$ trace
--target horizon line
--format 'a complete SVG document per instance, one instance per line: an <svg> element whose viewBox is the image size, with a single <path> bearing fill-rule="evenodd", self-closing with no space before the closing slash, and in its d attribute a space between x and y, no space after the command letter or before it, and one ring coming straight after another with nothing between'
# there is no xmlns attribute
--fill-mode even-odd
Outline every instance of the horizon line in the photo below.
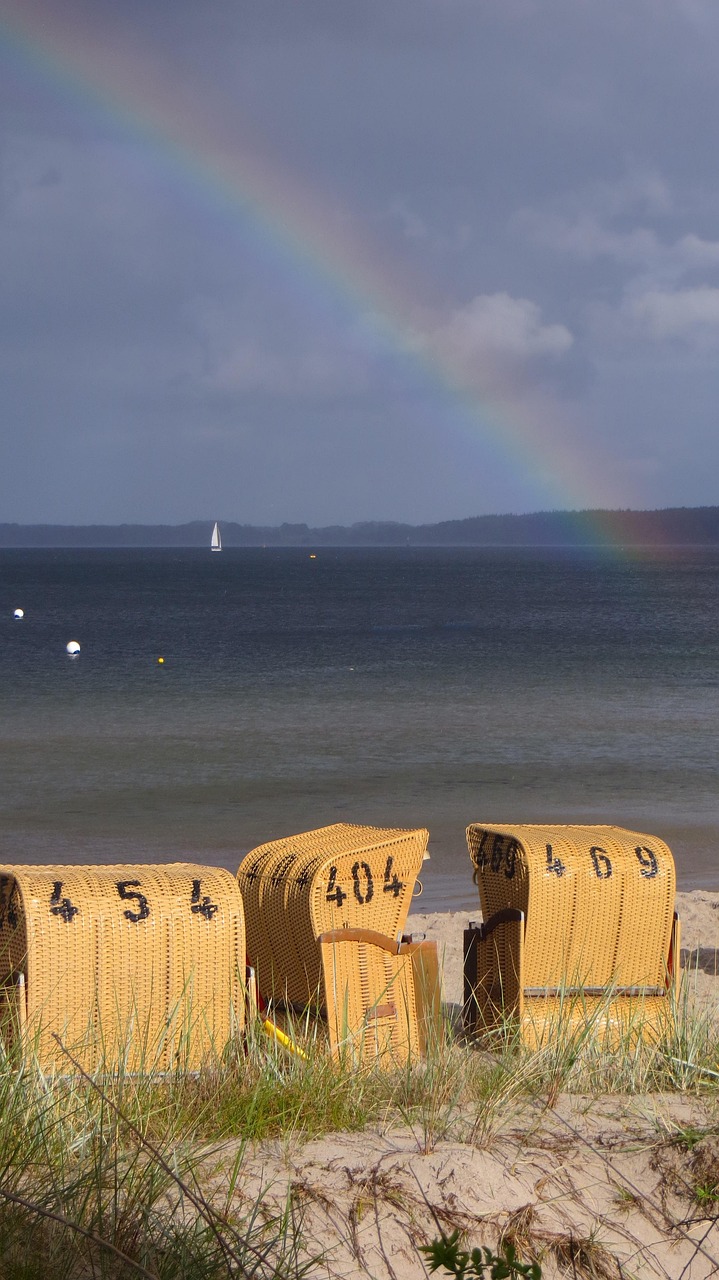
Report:
<svg viewBox="0 0 719 1280"><path fill-rule="evenodd" d="M356 520L347 524L333 523L312 525L303 520L284 520L276 524L257 522L244 522L236 518L222 517L199 517L173 522L168 521L152 522L139 520L107 522L91 521L82 522L41 520L29 522L16 520L0 522L0 528L27 529L107 529L140 528L156 529L167 528L180 529L184 527L218 523L248 528L280 530L285 527L320 531L334 528L350 530L357 528L387 525L415 529L480 520L505 519L525 519L540 516L591 516L596 514L609 515L658 515L679 512L719 511L718 504L680 505L649 508L618 507L564 508L546 508L520 512L512 511L483 513L474 515L446 517L436 520L427 520L414 523L389 517Z"/></svg>

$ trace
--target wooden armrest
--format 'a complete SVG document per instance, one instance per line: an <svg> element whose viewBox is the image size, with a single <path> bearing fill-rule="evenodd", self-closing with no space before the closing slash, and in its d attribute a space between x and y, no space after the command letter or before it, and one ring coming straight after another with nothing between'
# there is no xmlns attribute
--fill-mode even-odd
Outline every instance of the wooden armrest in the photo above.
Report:
<svg viewBox="0 0 719 1280"><path fill-rule="evenodd" d="M321 934L318 939L319 944L332 944L346 942L364 942L378 947L392 954L399 954L400 944L393 939L376 931L365 929L342 928Z"/></svg>
<svg viewBox="0 0 719 1280"><path fill-rule="evenodd" d="M496 913L486 922L476 928L476 932L478 936L477 941L484 942L499 925L511 922L519 922L524 920L524 913L520 910L516 908L505 908Z"/></svg>

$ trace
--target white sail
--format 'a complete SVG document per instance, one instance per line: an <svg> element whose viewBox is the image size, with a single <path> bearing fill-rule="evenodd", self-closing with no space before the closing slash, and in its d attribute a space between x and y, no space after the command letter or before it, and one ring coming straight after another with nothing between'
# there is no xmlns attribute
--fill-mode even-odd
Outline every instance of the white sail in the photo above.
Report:
<svg viewBox="0 0 719 1280"><path fill-rule="evenodd" d="M211 540L211 545L210 549L213 551L222 551L222 544L220 531L218 522L215 522Z"/></svg>

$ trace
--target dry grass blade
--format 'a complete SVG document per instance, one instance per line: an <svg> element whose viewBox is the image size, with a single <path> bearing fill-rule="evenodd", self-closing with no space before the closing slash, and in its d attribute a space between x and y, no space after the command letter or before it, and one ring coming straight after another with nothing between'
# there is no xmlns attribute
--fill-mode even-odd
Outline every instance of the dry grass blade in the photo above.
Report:
<svg viewBox="0 0 719 1280"><path fill-rule="evenodd" d="M82 1067L62 1043L61 1038L53 1033L59 1047L78 1073L129 1130L140 1144L186 1197L212 1232L227 1263L230 1275L230 1263L234 1263L242 1276L246 1270L244 1261L236 1246L252 1254L257 1264L264 1266L270 1259L271 1245L265 1250L259 1249L246 1238L240 1239L232 1226L227 1220L216 1213L205 1197L195 1191L180 1176L165 1159L160 1151ZM235 1242L235 1247L227 1241L227 1233Z"/></svg>
<svg viewBox="0 0 719 1280"><path fill-rule="evenodd" d="M0 1194L4 1199L21 1207L34 1214L55 1222L64 1227L83 1236L99 1248L112 1254L139 1274L150 1280L159 1280L157 1274L149 1271L110 1242L69 1219L65 1216L52 1211L43 1206L0 1188Z"/></svg>
<svg viewBox="0 0 719 1280"><path fill-rule="evenodd" d="M613 1177L618 1177L616 1171L602 1151L591 1144L578 1129L559 1113L555 1112L555 1116L573 1135L580 1142L612 1170ZM695 1254L699 1252L710 1262L717 1272L719 1272L719 1261L708 1252L703 1243L709 1232L707 1231L701 1241L696 1241L685 1231L680 1223L671 1224L694 1248ZM634 1185L628 1177L623 1173L622 1180L632 1192L642 1200L646 1201L660 1217L664 1216L662 1208L653 1201L651 1197ZM682 1272L682 1276L686 1273L692 1259L690 1259Z"/></svg>

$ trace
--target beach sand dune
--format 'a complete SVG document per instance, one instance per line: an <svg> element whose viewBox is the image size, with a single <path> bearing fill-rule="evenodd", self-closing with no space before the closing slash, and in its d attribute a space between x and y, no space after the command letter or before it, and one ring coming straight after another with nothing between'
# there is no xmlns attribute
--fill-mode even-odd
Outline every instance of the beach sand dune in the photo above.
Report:
<svg viewBox="0 0 719 1280"><path fill-rule="evenodd" d="M250 1199L264 1187L275 1210L291 1202L302 1230L306 1257L324 1256L309 1274L331 1278L366 1277L376 1280L414 1280L427 1273L418 1247L456 1228L465 1233L467 1247L484 1244L495 1250L502 1237L515 1243L521 1257L540 1257L545 1279L624 1280L700 1280L719 1274L719 1231L702 1213L688 1190L719 1157L716 1137L705 1138L689 1152L676 1135L707 1125L707 1109L699 1102L676 1098L594 1098L561 1096L552 1110L539 1103L511 1109L496 1130L475 1140L453 1141L418 1126L330 1136L303 1143L266 1148L243 1166L242 1193Z"/></svg>
<svg viewBox="0 0 719 1280"><path fill-rule="evenodd" d="M719 1230L712 1220L719 1206L710 1193L703 1203L697 1189L719 1188L719 1128L715 1084L705 1087L690 1073L691 1093L559 1095L555 1098L503 1095L485 1125L466 1115L440 1103L420 1118L393 1110L391 1120L358 1133L336 1133L308 1141L298 1138L261 1144L243 1164L240 1192L249 1200L263 1189L268 1207L280 1212L290 1203L302 1230L306 1258L322 1256L308 1274L326 1278L370 1277L374 1280L414 1280L427 1272L418 1247L456 1227L466 1234L466 1244L497 1246L501 1237L513 1241L523 1257L540 1256L545 1280L567 1277L626 1280L699 1280L719 1274ZM719 895L703 891L678 894L687 982L706 1008L716 1011L719 988L715 962L719 945ZM462 998L462 933L469 919L480 919L479 904L476 913L410 914L408 928L438 942L443 965L444 999L455 1014ZM227 1144L219 1166L231 1167L236 1144ZM461 1052L486 1053L475 1044ZM212 1175L222 1187L221 1167Z"/></svg>

